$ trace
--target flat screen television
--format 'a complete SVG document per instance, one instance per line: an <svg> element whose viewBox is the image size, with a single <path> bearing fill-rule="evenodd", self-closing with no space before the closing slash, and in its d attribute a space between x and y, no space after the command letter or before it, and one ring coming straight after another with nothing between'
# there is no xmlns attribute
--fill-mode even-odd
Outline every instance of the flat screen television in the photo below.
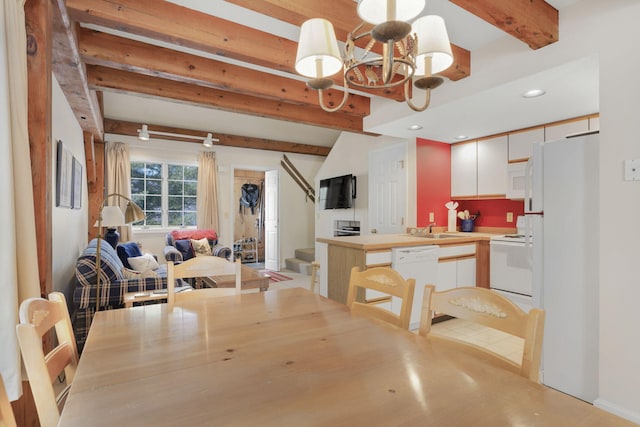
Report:
<svg viewBox="0 0 640 427"><path fill-rule="evenodd" d="M320 188L318 200L320 209L344 209L351 208L356 197L356 177L350 174L346 175L320 180Z"/></svg>

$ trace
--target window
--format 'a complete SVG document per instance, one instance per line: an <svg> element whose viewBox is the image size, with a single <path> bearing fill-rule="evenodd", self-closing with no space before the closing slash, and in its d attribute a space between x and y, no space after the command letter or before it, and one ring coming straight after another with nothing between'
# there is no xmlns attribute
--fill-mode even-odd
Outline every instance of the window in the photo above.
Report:
<svg viewBox="0 0 640 427"><path fill-rule="evenodd" d="M145 220L132 224L141 227L169 227L196 226L196 199L198 167L191 165L180 165L155 162L131 161L131 190L132 198L143 210L146 216Z"/></svg>

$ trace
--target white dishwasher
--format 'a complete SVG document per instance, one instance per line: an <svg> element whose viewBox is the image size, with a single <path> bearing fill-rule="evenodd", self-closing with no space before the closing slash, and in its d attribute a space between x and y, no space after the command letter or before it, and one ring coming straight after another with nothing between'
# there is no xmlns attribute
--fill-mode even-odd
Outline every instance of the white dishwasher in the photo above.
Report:
<svg viewBox="0 0 640 427"><path fill-rule="evenodd" d="M439 246L435 245L424 246L393 248L391 252L392 258L392 268L399 272L406 279L414 278L416 282L410 324L410 330L416 329L419 327L421 312L421 307L424 291L424 286L428 284L436 285L437 281ZM392 311L399 313L401 306L401 300L395 297L392 301Z"/></svg>

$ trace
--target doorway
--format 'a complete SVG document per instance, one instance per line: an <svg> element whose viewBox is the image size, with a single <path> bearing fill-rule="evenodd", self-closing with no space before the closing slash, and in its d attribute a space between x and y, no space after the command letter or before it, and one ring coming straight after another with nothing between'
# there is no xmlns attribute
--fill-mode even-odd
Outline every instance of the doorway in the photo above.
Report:
<svg viewBox="0 0 640 427"><path fill-rule="evenodd" d="M265 246L264 231L264 188L265 172L261 171L241 169L234 169L233 198L236 207L235 212L233 232L234 236L233 245L234 259L240 258L243 263L259 263L264 261L264 250Z"/></svg>

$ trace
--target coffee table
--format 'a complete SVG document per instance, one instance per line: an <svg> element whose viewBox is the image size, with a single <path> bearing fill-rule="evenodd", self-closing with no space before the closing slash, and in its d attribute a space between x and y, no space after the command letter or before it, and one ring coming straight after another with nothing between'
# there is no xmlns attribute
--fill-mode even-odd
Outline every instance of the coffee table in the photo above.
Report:
<svg viewBox="0 0 640 427"><path fill-rule="evenodd" d="M259 288L260 291L267 291L269 287L269 277L248 266L242 265L241 268L241 290ZM201 278L204 285L211 287L227 288L235 286L235 275L231 274L232 275L221 275Z"/></svg>

